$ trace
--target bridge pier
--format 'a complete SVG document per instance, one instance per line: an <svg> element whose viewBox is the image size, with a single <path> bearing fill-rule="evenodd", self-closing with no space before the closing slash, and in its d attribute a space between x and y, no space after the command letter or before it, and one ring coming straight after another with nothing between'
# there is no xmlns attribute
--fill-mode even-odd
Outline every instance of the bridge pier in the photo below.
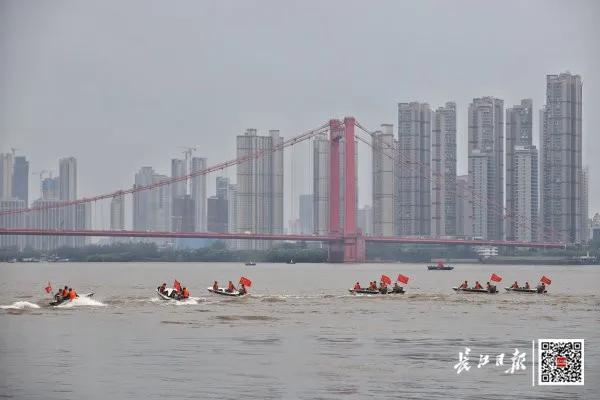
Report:
<svg viewBox="0 0 600 400"><path fill-rule="evenodd" d="M333 263L360 263L366 261L366 247L365 238L359 231L357 234L344 237L338 241L330 242L328 256L328 262Z"/></svg>

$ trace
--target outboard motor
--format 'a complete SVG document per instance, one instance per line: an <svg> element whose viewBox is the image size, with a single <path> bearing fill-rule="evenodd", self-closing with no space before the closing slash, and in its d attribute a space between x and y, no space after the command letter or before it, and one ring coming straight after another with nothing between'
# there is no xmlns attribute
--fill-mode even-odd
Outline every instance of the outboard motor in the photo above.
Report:
<svg viewBox="0 0 600 400"><path fill-rule="evenodd" d="M497 289L495 285L490 285L489 292L490 293L496 293L497 291Z"/></svg>

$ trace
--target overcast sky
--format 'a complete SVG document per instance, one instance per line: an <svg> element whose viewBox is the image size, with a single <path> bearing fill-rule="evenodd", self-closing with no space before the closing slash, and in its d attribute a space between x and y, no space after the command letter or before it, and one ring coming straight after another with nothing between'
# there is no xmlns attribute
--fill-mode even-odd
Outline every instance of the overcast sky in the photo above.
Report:
<svg viewBox="0 0 600 400"><path fill-rule="evenodd" d="M57 168L58 157L75 156L79 164L79 196L86 196L132 186L135 171L146 164L168 175L170 158L183 156L181 146L198 145L196 156L207 156L209 165L235 157L235 136L251 126L261 133L278 128L286 138L317 126L331 118L352 115L372 130L382 123L397 123L397 102L425 101L435 108L450 100L457 102L459 173L467 173L466 110L473 97L495 96L504 100L506 107L519 103L522 98L533 98L535 143L539 135L538 112L545 100L545 75L568 71L583 76L583 159L590 169L590 212L600 212L600 158L594 156L600 149L600 44L600 2L596 1L228 1L122 1L54 1L0 0L0 152L7 152L13 146L29 158L32 172ZM286 172L287 196L296 195L311 192L309 154L307 145L286 154L290 169ZM370 160L367 149L360 148L360 204L370 204ZM32 197L38 197L38 177L31 177ZM286 221L297 208L286 205ZM214 191L214 177L210 177L209 195Z"/></svg>

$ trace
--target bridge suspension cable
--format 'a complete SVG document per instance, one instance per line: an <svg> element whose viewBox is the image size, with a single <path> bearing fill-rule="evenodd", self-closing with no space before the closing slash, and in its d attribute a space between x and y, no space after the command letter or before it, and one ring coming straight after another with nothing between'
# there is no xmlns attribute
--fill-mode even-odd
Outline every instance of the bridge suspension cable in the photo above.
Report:
<svg viewBox="0 0 600 400"><path fill-rule="evenodd" d="M174 183L187 180L194 177L203 175L237 165L249 160L258 158L274 152L294 145L309 139L317 135L328 131L330 125L326 123L316 128L312 129L270 148L257 151L248 155L214 165L205 169L192 172L186 175L168 178L152 184L141 186L136 186L126 189L99 195L92 197L48 204L41 206L26 208L0 211L0 216L14 214L18 214L49 209L66 207L80 204L89 203L121 196L153 189Z"/></svg>

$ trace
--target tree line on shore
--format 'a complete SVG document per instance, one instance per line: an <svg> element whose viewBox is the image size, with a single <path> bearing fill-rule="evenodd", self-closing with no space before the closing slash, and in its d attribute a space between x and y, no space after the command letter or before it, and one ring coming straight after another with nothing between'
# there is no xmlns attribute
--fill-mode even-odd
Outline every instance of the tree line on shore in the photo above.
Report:
<svg viewBox="0 0 600 400"><path fill-rule="evenodd" d="M60 259L78 262L147 262L151 261L162 262L277 262L315 263L327 262L328 254L327 248L310 247L305 242L293 243L277 243L267 250L236 250L228 248L225 242L217 241L206 247L193 249L187 248L159 247L156 243L131 241L100 245L91 245L80 248L59 248L48 252L26 248L20 251L16 248L0 248L0 261L36 259L56 260ZM367 260L378 261L428 262L434 259L478 259L478 255L472 246L393 245L382 243L367 243ZM580 248L558 249L500 249L499 255L529 257L541 256L576 257L588 253L592 256L600 257L600 241L592 241L590 246Z"/></svg>

